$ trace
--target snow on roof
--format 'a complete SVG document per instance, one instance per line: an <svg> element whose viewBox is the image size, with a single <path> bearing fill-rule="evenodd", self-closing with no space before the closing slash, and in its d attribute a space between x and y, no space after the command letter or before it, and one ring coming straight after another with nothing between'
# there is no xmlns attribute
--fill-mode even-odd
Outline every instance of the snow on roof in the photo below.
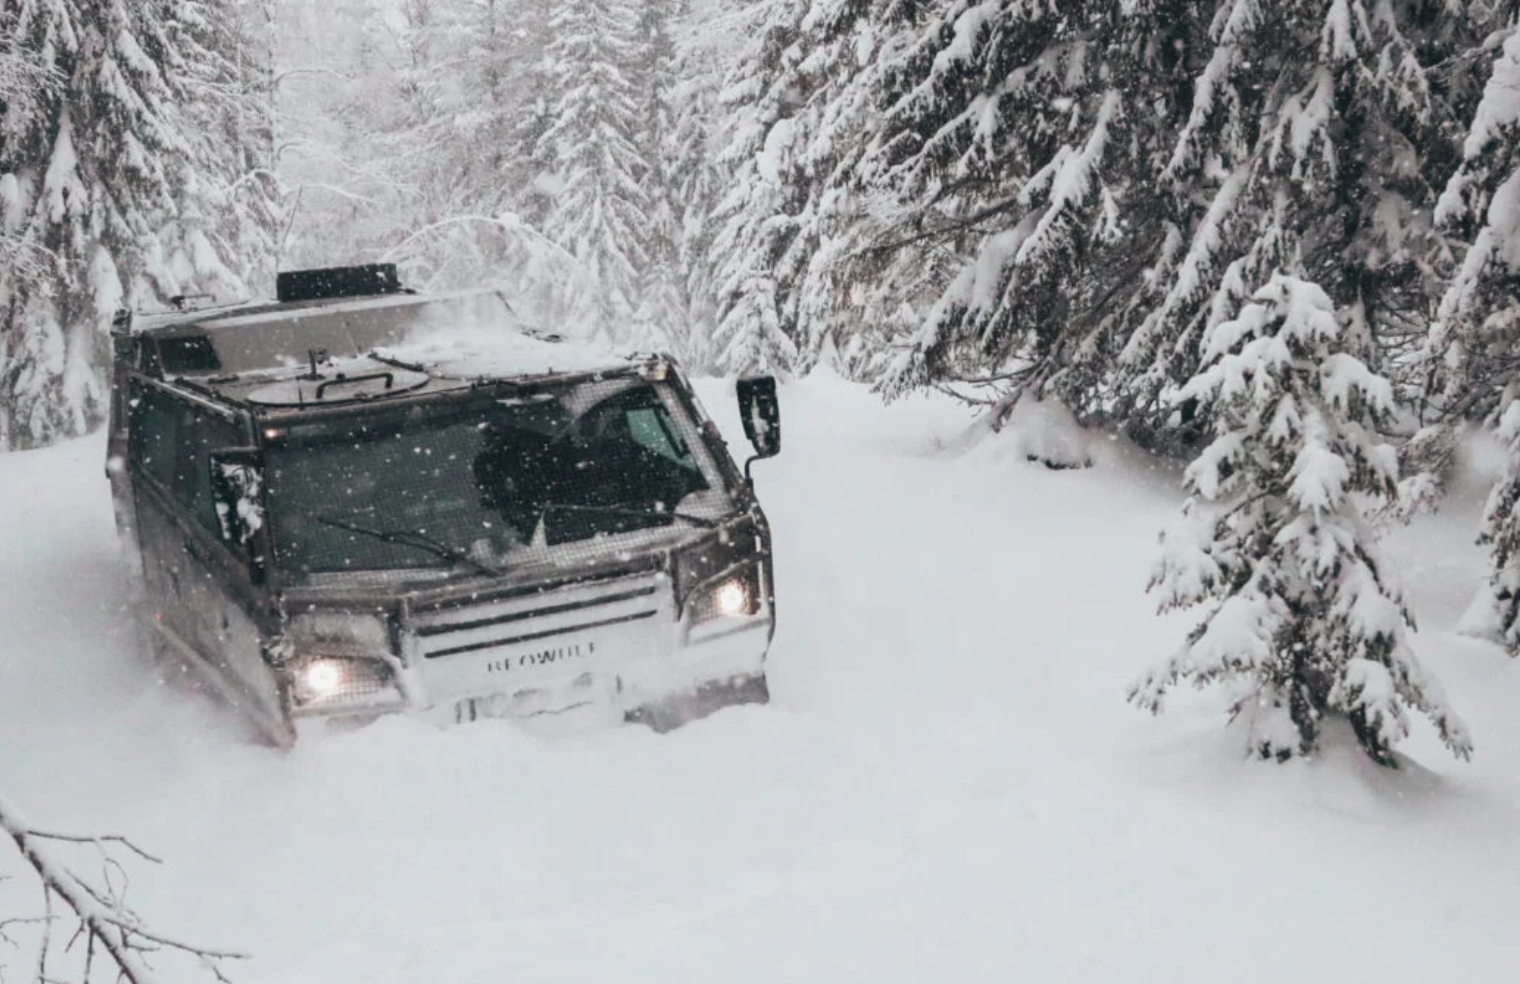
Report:
<svg viewBox="0 0 1520 984"><path fill-rule="evenodd" d="M426 366L440 375L463 378L528 376L592 371L627 366L635 360L628 354L606 347L535 333L524 325L500 291L479 290L437 295L391 295L317 304L223 309L197 321L180 320L163 328L164 335L205 335L216 352L215 374L239 376L303 366L313 359L359 359L373 352L394 360Z"/></svg>
<svg viewBox="0 0 1520 984"><path fill-rule="evenodd" d="M398 345L376 348L377 354L388 359L425 366L435 375L469 378L488 377L536 376L584 372L623 367L636 361L632 355L606 347L575 340L555 340L553 336L536 336L520 330L474 326L461 329L436 328L417 332Z"/></svg>

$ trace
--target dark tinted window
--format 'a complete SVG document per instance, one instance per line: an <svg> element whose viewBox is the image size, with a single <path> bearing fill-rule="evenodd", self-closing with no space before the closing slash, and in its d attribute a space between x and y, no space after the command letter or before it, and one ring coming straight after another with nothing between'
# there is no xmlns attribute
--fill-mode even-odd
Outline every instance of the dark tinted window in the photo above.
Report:
<svg viewBox="0 0 1520 984"><path fill-rule="evenodd" d="M220 360L209 338L202 336L184 336L159 339L158 344L163 373L169 375L214 372L221 370Z"/></svg>
<svg viewBox="0 0 1520 984"><path fill-rule="evenodd" d="M134 386L129 408L131 417L131 453L134 463L147 475L167 487L172 485L175 471L177 431L180 414L180 404L160 391L142 386Z"/></svg>
<svg viewBox="0 0 1520 984"><path fill-rule="evenodd" d="M218 528L211 483L210 456L215 451L246 445L242 432L235 422L186 406L180 414L173 490L176 499L190 511L198 522L214 533Z"/></svg>

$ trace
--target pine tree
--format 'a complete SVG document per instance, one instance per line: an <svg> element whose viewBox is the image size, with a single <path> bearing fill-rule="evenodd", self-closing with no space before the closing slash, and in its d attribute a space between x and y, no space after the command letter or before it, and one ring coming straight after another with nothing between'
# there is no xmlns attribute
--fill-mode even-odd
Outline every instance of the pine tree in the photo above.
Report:
<svg viewBox="0 0 1520 984"><path fill-rule="evenodd" d="M57 83L8 102L0 142L0 183L8 239L0 286L0 447L29 447L88 430L103 417L107 327L117 307L205 291L227 298L245 292L244 272L268 267L264 231L273 218L266 181L269 148L260 115L267 67L242 58L241 10L210 8L194 0L12 0L0 7L0 35Z"/></svg>
<svg viewBox="0 0 1520 984"><path fill-rule="evenodd" d="M711 280L713 240L715 229L713 214L720 198L720 174L712 144L717 95L721 80L715 52L705 46L699 32L688 25L686 42L677 45L677 67L672 98L674 119L663 154L669 158L670 205L674 227L675 263L679 285L679 319L683 329L675 343L680 357L694 367L710 364L710 340L714 329L717 305Z"/></svg>
<svg viewBox="0 0 1520 984"><path fill-rule="evenodd" d="M726 115L725 142L719 153L727 191L714 214L712 282L719 307L712 342L712 367L722 371L808 371L850 300L850 283L840 278L839 236L849 223L854 206L846 190L874 107L859 82L870 70L886 33L896 21L895 3L864 0L773 0L755 7L753 41L724 84L719 103Z"/></svg>
<svg viewBox="0 0 1520 984"><path fill-rule="evenodd" d="M165 45L169 73L181 79L183 128L189 151L179 170L175 194L181 208L164 231L167 252L178 283L209 291L223 301L272 293L277 251L276 232L282 219L280 185L274 170L274 109L272 67L272 0L226 0L220 4L176 3L175 46ZM161 284L162 290L172 296L172 284Z"/></svg>
<svg viewBox="0 0 1520 984"><path fill-rule="evenodd" d="M1511 398L1498 420L1496 432L1509 451L1506 470L1489 495L1483 515L1479 541L1491 548L1492 566L1487 585L1477 604L1486 604L1490 607L1491 624L1483 626L1513 655L1520 655L1520 399Z"/></svg>
<svg viewBox="0 0 1520 984"><path fill-rule="evenodd" d="M638 306L634 314L631 340L641 348L690 352L683 279L679 266L683 208L680 198L676 136L678 81L678 54L673 34L681 0L643 0L637 38L643 70L634 75L643 112L637 140L646 162L641 188L649 222L643 234L645 245L645 265L640 277Z"/></svg>
<svg viewBox="0 0 1520 984"><path fill-rule="evenodd" d="M1173 230L1170 244L1152 270L1153 298L1120 354L1116 391L1127 394L1115 412L1154 431L1174 412L1169 396L1192 370L1202 333L1237 312L1247 290L1280 268L1300 269L1326 289L1344 323L1377 344L1370 357L1405 387L1416 383L1411 372L1440 279L1441 250L1430 230L1429 212L1456 159L1450 116L1469 97L1462 82L1433 84L1432 73L1482 32L1475 4L1352 0L1222 0L1214 6L1204 55L1191 83L1191 107L1160 175Z"/></svg>
<svg viewBox="0 0 1520 984"><path fill-rule="evenodd" d="M1279 274L1253 295L1238 317L1215 324L1204 333L1200 371L1177 395L1177 400L1198 400L1212 414L1214 439L1187 470L1187 525L1167 535L1151 588L1160 590L1162 610L1206 604L1208 613L1175 656L1132 686L1130 699L1156 713L1167 691L1183 679L1200 686L1221 682L1237 684L1230 715L1246 721L1252 753L1276 761L1315 752L1326 715L1346 716L1366 754L1382 764L1395 765L1394 748L1409 732L1408 709L1424 712L1454 755L1465 759L1472 747L1464 726L1447 705L1438 682L1420 665L1406 638L1414 623L1378 553L1363 514L1364 503L1397 497L1398 465L1394 449L1380 439L1377 427L1394 413L1392 385L1367 366L1369 343L1363 334L1338 322L1330 296L1314 284Z"/></svg>
<svg viewBox="0 0 1520 984"><path fill-rule="evenodd" d="M380 143L406 105L400 90L399 67L407 62L390 37L375 0L285 0L276 7L276 120L281 153L276 165L285 190L285 221L280 244L281 263L288 267L322 267L371 260L399 223L412 228L411 170L381 151Z"/></svg>
<svg viewBox="0 0 1520 984"><path fill-rule="evenodd" d="M1511 33L1493 61L1492 73L1467 131L1461 162L1442 193L1434 216L1439 228L1467 247L1446 289L1427 342L1427 363L1431 371L1431 398L1448 419L1483 418L1502 411L1507 388L1520 377L1520 363L1515 354L1520 337L1520 304L1514 291L1520 284L1520 97L1520 34Z"/></svg>
<svg viewBox="0 0 1520 984"><path fill-rule="evenodd" d="M1492 71L1468 127L1460 165L1444 190L1434 214L1438 228L1466 247L1441 299L1436 322L1432 323L1422 364L1427 370L1427 391L1423 396L1437 416L1427 441L1436 451L1431 469L1437 476L1448 469L1456 439L1455 429L1471 419L1491 423L1510 451L1506 471L1491 493L1484 512L1479 540L1492 548L1492 571L1479 603L1489 607L1492 634L1513 654L1520 653L1520 452L1520 363L1515 354L1520 338L1520 307L1515 293L1520 284L1520 98L1520 34L1510 33L1492 60ZM1488 53L1478 48L1463 62L1471 70L1474 56Z"/></svg>
<svg viewBox="0 0 1520 984"><path fill-rule="evenodd" d="M1153 175L1177 120L1191 39L1199 31L1194 5L1172 2L1046 4L1033 0L963 1L933 6L910 42L891 54L871 82L888 107L864 163L863 189L885 203L876 230L856 253L866 264L855 280L881 285L865 301L871 323L888 326L868 369L889 397L920 386L949 386L957 395L992 406L986 422L997 428L1022 395L1055 396L1085 417L1103 416L1116 401L1107 384L1115 350L1136 318L1161 249L1176 238L1163 227Z"/></svg>
<svg viewBox="0 0 1520 984"><path fill-rule="evenodd" d="M583 292L593 332L611 338L625 334L639 305L640 275L648 260L649 203L643 181L651 165L638 139L643 131L640 96L633 72L641 53L637 40L638 12L625 0L587 0L558 7L550 22L551 40L546 52L554 103L552 121L539 142L539 154L550 168L555 193L543 231L578 259L584 270Z"/></svg>

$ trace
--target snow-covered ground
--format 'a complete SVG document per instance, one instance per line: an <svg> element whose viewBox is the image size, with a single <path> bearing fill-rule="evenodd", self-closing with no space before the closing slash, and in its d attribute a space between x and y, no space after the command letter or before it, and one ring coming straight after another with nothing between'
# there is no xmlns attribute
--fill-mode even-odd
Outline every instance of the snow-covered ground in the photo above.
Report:
<svg viewBox="0 0 1520 984"><path fill-rule="evenodd" d="M1474 495L1398 534L1394 544L1424 630L1416 643L1475 733L1474 762L1454 763L1426 730L1402 749L1416 761L1398 772L1376 769L1341 742L1320 760L1280 767L1242 760L1241 735L1221 729L1220 696L1182 694L1155 720L1124 704L1125 684L1179 643L1193 616L1157 617L1143 592L1159 531L1178 505L1177 475L1109 445L1093 470L1056 472L1026 463L1000 440L955 457L942 451L967 424L958 407L920 399L883 408L866 392L820 375L784 389L785 453L755 470L776 530L780 627L772 654L773 705L731 710L667 736L633 728L551 741L491 721L442 731L402 718L281 753L253 745L214 703L150 681L134 659L98 438L0 459L0 788L48 827L128 834L167 859L161 870L136 870L131 899L161 930L254 954L235 979L270 984L541 982L1166 982L1510 980L1520 959L1520 668L1494 648L1451 633L1484 569L1472 539ZM737 446L742 441L722 383L702 390ZM0 907L32 904L14 882L0 886Z"/></svg>

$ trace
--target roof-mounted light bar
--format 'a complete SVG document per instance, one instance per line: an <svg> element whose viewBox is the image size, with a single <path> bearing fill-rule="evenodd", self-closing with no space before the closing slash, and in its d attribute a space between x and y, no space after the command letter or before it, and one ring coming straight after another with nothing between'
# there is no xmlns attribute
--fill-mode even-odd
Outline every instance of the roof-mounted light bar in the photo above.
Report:
<svg viewBox="0 0 1520 984"><path fill-rule="evenodd" d="M276 288L278 302L282 303L333 298L360 297L404 293L395 264L369 264L356 266L281 272L277 275Z"/></svg>

